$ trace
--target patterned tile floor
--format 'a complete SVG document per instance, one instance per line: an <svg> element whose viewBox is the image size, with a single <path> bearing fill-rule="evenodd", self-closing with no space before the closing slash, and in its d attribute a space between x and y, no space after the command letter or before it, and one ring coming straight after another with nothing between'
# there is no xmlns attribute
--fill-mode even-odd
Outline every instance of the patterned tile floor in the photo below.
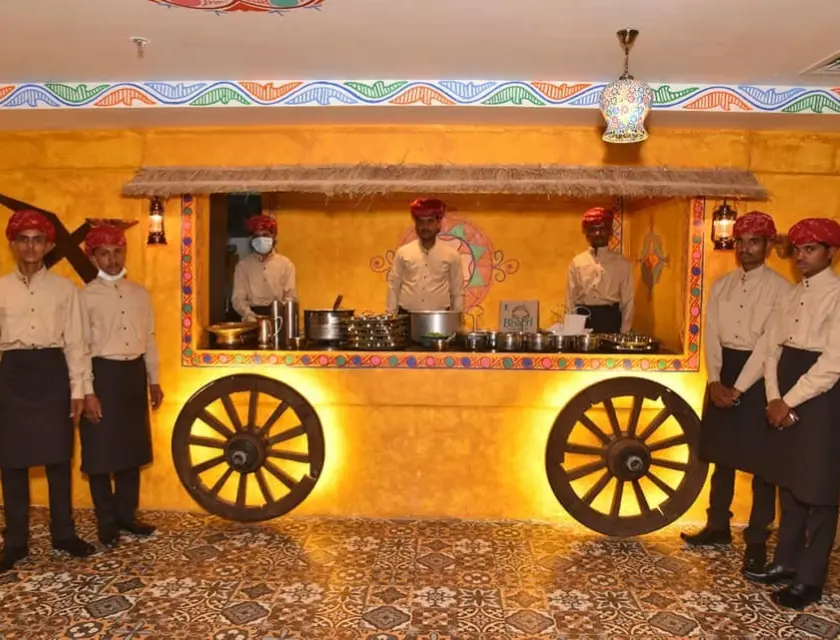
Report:
<svg viewBox="0 0 840 640"><path fill-rule="evenodd" d="M150 513L145 516L162 530L147 540L126 538L118 548L78 561L49 551L46 512L34 511L31 558L0 578L0 638L6 640L97 639L226 640L500 640L582 638L834 638L840 636L840 567L835 557L830 587L821 605L801 614L778 609L768 599L769 590L746 583L738 574L741 548L697 551L684 548L674 528L638 540L610 540L572 528L520 523L287 519L249 527L194 514ZM91 540L95 529L90 512L79 512L80 531Z"/></svg>

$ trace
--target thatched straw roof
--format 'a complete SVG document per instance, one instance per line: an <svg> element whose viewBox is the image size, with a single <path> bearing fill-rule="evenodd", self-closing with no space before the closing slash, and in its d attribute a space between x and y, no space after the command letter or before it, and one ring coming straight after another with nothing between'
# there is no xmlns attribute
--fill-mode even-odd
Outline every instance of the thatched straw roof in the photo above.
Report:
<svg viewBox="0 0 840 640"><path fill-rule="evenodd" d="M750 171L723 169L678 169L622 166L586 167L547 165L357 165L280 166L264 167L149 167L140 169L132 180L122 187L126 196L169 196L185 194L260 192L283 192L316 193L328 196L358 196L413 192L427 194L526 194L580 198L611 196L646 198L703 196L764 199L768 194Z"/></svg>

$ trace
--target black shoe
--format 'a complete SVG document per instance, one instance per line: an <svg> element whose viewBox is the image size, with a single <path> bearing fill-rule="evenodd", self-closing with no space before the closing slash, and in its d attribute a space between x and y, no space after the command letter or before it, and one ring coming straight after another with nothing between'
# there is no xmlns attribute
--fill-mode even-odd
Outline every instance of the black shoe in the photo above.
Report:
<svg viewBox="0 0 840 640"><path fill-rule="evenodd" d="M763 572L767 564L766 549L766 545L753 543L747 545L743 561L742 572L746 573L748 572L754 574Z"/></svg>
<svg viewBox="0 0 840 640"><path fill-rule="evenodd" d="M115 525L110 525L106 526L98 526L98 540L104 545L108 547L116 546L119 540L120 534L119 528Z"/></svg>
<svg viewBox="0 0 840 640"><path fill-rule="evenodd" d="M130 522L121 521L119 524L120 529L138 536L145 537L152 535L156 531L156 527L150 524L138 520L134 520Z"/></svg>
<svg viewBox="0 0 840 640"><path fill-rule="evenodd" d="M731 543L731 533L729 529L723 530L717 530L711 529L707 526L696 534L681 533L680 535L683 541L692 546L702 546L725 545Z"/></svg>
<svg viewBox="0 0 840 640"><path fill-rule="evenodd" d="M16 563L28 556L28 549L25 545L21 547L5 547L0 553L0 573L4 573L12 569Z"/></svg>
<svg viewBox="0 0 840 640"><path fill-rule="evenodd" d="M756 571L744 570L743 575L749 580L766 584L776 584L787 580L791 580L795 577L796 571L783 567L780 565L771 563L762 569Z"/></svg>
<svg viewBox="0 0 840 640"><path fill-rule="evenodd" d="M773 593L771 596L772 601L779 606L799 610L803 610L810 604L820 602L823 591L822 587L810 586L799 583L795 583L791 585Z"/></svg>
<svg viewBox="0 0 840 640"><path fill-rule="evenodd" d="M52 545L54 549L65 552L74 557L82 558L92 555L95 551L95 547L89 543L76 536L60 541L54 541Z"/></svg>

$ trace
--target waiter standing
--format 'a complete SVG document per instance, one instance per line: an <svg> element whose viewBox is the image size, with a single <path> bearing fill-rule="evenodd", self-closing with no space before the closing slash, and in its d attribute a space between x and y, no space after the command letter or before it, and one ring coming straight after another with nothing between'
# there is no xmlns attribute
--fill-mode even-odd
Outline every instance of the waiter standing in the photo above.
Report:
<svg viewBox="0 0 840 640"><path fill-rule="evenodd" d="M634 311L634 288L631 263L626 258L607 247L611 237L614 214L612 210L596 207L585 212L582 223L582 229L590 246L588 250L574 257L568 269L566 291L566 313L574 313L582 307L588 314L587 326L597 333L627 333L631 330Z"/></svg>
<svg viewBox="0 0 840 640"><path fill-rule="evenodd" d="M750 523L743 535L747 544L744 562L744 570L761 570L766 563L766 543L775 514L776 490L758 474L767 435L764 386L760 381L764 374L764 345L767 339L767 326L773 311L793 287L786 279L765 265L777 232L773 220L765 213L753 211L737 219L734 230L739 268L725 275L713 284L708 298L704 334L708 385L701 429L700 458L714 464L706 528L693 535L682 533L682 539L693 546L731 543L730 509L734 493L736 469L753 474Z"/></svg>
<svg viewBox="0 0 840 640"><path fill-rule="evenodd" d="M401 247L396 251L393 266L388 276L388 291L385 310L392 314L416 311L449 310L461 312L464 308L464 284L460 253L455 249L436 240L441 228L441 222L446 212L446 204L438 199L419 199L411 202L410 209L418 239Z"/></svg>
<svg viewBox="0 0 840 640"><path fill-rule="evenodd" d="M28 554L30 490L29 485L29 467L45 466L49 486L50 530L53 548L65 551L77 558L93 554L94 547L77 536L72 516L70 463L74 441L74 422L82 413L84 384L87 371L80 305L76 287L69 281L46 270L43 257L54 245L55 229L47 218L36 211L17 211L10 220L5 231L18 265L14 271L0 279L0 471L5 512L4 548L0 556L0 572L7 571Z"/></svg>
<svg viewBox="0 0 840 640"><path fill-rule="evenodd" d="M768 422L775 428L767 436L764 477L780 487L781 518L774 561L762 571L747 573L748 577L768 584L791 580L791 584L771 595L774 603L798 610L821 599L837 527L840 480L840 303L840 280L832 268L832 261L840 244L840 225L831 219L805 219L794 225L788 234L802 279L774 315L765 361L765 378Z"/></svg>
<svg viewBox="0 0 840 640"><path fill-rule="evenodd" d="M261 215L251 217L247 222L248 231L251 237L250 243L254 253L239 261L235 266L232 299L232 305L243 321L249 322L254 321L257 315L270 316L272 301L276 299L281 302L289 300L297 301L295 266L289 259L275 251L277 227L276 221L272 216Z"/></svg>
<svg viewBox="0 0 840 640"><path fill-rule="evenodd" d="M86 342L92 359L93 380L85 385L85 413L80 425L82 449L82 471L87 474L98 524L98 537L103 544L112 545L117 542L120 530L141 536L151 535L156 527L136 519L140 487L140 468L153 460L148 403L156 410L164 399L159 379L159 360L155 340L153 311L149 294L144 287L125 279L126 239L122 230L109 224L92 228L86 237L85 250L98 268L98 277L82 290L81 297Z"/></svg>

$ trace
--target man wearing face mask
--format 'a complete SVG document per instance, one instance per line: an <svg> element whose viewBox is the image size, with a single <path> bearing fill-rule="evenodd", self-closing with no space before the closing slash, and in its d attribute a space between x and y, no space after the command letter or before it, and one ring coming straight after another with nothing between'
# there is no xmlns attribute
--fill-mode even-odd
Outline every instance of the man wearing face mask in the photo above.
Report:
<svg viewBox="0 0 840 640"><path fill-rule="evenodd" d="M272 216L260 215L251 218L246 222L251 239L252 254L237 263L234 274L232 305L243 321L250 322L254 321L257 315L270 316L272 300L276 299L281 302L289 300L297 301L295 267L289 259L275 251L277 226L276 221Z"/></svg>
<svg viewBox="0 0 840 640"><path fill-rule="evenodd" d="M106 545L116 544L121 530L140 536L152 535L156 527L136 519L140 488L140 468L152 462L149 408L149 397L153 409L160 407L164 395L160 385L158 352L155 341L154 316L150 296L144 287L126 279L126 237L121 229L107 224L92 228L85 239L85 251L99 269L97 279L86 285L81 294L85 338L91 358L92 382L86 382L84 416L80 425L82 452L82 471L88 474L91 493L97 519L99 540Z"/></svg>
<svg viewBox="0 0 840 640"><path fill-rule="evenodd" d="M589 316L586 326L592 329L594 333L628 333L632 327L635 295L631 264L626 258L607 247L611 237L614 215L613 210L597 207L584 212L582 229L590 246L588 250L574 257L568 269L566 291L566 313L573 313L575 309L584 309Z"/></svg>
<svg viewBox="0 0 840 640"><path fill-rule="evenodd" d="M77 557L89 556L95 548L77 536L72 516L70 463L74 444L74 421L82 413L85 380L88 374L78 289L69 281L48 271L44 265L44 256L53 247L55 232L52 223L41 213L34 211L18 211L9 220L5 233L18 266L0 279L0 443L0 474L5 514L4 547L0 555L0 573L7 571L28 555L30 490L29 467L45 467L49 487L50 531L53 547Z"/></svg>
<svg viewBox="0 0 840 640"><path fill-rule="evenodd" d="M439 199L419 199L411 202L410 209L418 239L399 248L396 252L393 265L388 277L388 292L386 300L386 311L391 314L424 311L443 310L464 311L464 284L460 254L456 249L438 241L442 220L446 212L446 204Z"/></svg>

